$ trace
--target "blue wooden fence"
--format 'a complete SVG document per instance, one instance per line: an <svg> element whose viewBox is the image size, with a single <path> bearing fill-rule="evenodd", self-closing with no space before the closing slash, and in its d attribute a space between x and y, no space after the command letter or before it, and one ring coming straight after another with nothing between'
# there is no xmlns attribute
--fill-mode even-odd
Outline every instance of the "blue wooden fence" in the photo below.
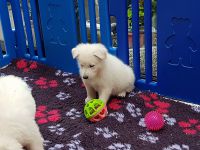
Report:
<svg viewBox="0 0 200 150"><path fill-rule="evenodd" d="M196 103L200 103L199 87L200 83L199 76L200 78L200 32L199 28L200 24L200 20L197 13L200 8L200 1L196 0L170 0L164 1L158 0L157 5L157 50L158 54L157 69L157 81L153 81L152 70L152 0L144 0L144 23L145 45L145 78L141 77L139 32L139 0L132 0L132 19L133 25L132 29L133 37L133 56L134 70L136 77L136 86L141 89L149 89L172 97L184 99ZM6 54L0 46L0 65L1 67L7 64L14 58L24 58L39 61L58 68L72 72L77 73L78 69L75 60L72 59L71 50L78 42L79 35L82 43L88 42L88 36L86 24L85 5L84 0L77 0L78 5L78 14L76 14L74 0L30 0L30 7L27 0L23 0L20 8L20 0L0 0L0 16L6 48ZM127 64L129 63L128 35L127 20L127 0L99 0L98 2L100 21L101 42L109 49L110 53L118 57ZM90 32L91 42L97 42L97 33L95 7L95 0L89 0L89 6ZM110 21L110 16L115 16L117 25L116 27L117 35L117 47L112 46L111 28ZM15 27L11 29L9 16L7 2L11 3ZM36 45L34 45L34 36L36 41ZM77 23L79 24L80 28L77 28Z"/></svg>

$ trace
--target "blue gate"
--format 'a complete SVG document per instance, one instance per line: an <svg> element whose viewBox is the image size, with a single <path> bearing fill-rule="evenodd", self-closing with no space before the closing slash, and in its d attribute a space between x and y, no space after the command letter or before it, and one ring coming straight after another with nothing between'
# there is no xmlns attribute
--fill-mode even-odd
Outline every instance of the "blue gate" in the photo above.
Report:
<svg viewBox="0 0 200 150"><path fill-rule="evenodd" d="M166 1L158 1L157 9L158 23L158 89L159 93L172 96L177 98L181 98L191 100L196 103L199 102L200 96L200 87L199 89L200 81L200 23L199 14L197 13L200 9L200 1L196 0L181 0L181 2L178 0L168 0Z"/></svg>
<svg viewBox="0 0 200 150"><path fill-rule="evenodd" d="M136 86L140 89L149 89L171 97L185 99L195 103L199 103L200 95L199 96L200 74L200 20L197 12L200 8L200 0L158 0L157 3L157 68L157 81L153 80L152 69L152 0L144 0L144 12L145 56L145 77L141 77L141 63L140 56L141 50L139 40L140 36L139 21L139 0L132 0L132 20L133 24L132 28L133 38L133 58L134 70L136 77ZM88 42L88 37L86 21L85 8L84 0L31 0L21 0L0 0L0 18L2 26L6 48L5 53L0 46L0 67L4 66L10 62L13 58L24 58L34 60L45 63L51 66L72 72L77 73L78 69L75 60L72 59L71 50L78 42ZM128 64L130 59L128 45L127 7L127 0L98 0L100 23L101 42L107 47L112 54L117 56L123 61ZM89 14L89 26L91 42L98 42L97 37L97 32L95 8L95 0L88 0L89 4L88 8ZM112 42L110 16L116 17L117 46L113 47ZM13 15L15 28L12 30L8 10L7 1L11 4ZM78 5L75 7L75 1Z"/></svg>
<svg viewBox="0 0 200 150"><path fill-rule="evenodd" d="M2 67L8 64L14 57L15 59L15 36L13 31L12 30L10 21L9 16L7 4L7 1L5 0L1 0L0 3L0 22L2 29L2 33L0 34L4 34L2 36L4 39L5 44L5 48L4 52L3 49L0 44L0 67Z"/></svg>
<svg viewBox="0 0 200 150"><path fill-rule="evenodd" d="M71 49L77 44L77 36L75 12L74 4L72 0L47 0L43 1L39 0L38 2L42 29L43 36L44 46L46 57L46 63L52 66L66 70L72 72L77 72L76 64L72 59L71 53Z"/></svg>

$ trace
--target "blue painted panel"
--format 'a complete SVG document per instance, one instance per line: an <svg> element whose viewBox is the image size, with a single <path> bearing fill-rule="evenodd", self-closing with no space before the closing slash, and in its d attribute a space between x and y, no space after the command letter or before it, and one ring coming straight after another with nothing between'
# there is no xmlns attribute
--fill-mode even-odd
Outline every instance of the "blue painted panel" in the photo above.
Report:
<svg viewBox="0 0 200 150"><path fill-rule="evenodd" d="M46 0L44 1L38 1L39 3L39 7L41 19L42 29L43 33L45 50L46 56L46 63L52 66L72 72L78 72L77 65L75 59L74 61L71 54L71 50L77 43L77 35L76 24L74 8L74 1L72 0L64 0L60 1L56 0Z"/></svg>
<svg viewBox="0 0 200 150"><path fill-rule="evenodd" d="M127 12L127 0L109 0L109 14L110 16L114 16L116 17L117 29L117 45L116 54L124 63L129 64L129 59L128 42L128 29Z"/></svg>
<svg viewBox="0 0 200 150"><path fill-rule="evenodd" d="M97 35L96 20L96 16L95 12L96 14L95 7L95 0L89 0L88 2L89 6L89 10L90 22L90 26L91 40L94 44L95 43L97 42Z"/></svg>
<svg viewBox="0 0 200 150"><path fill-rule="evenodd" d="M12 8L13 16L15 27L16 40L17 48L17 52L16 50L17 57L25 57L25 56L27 53L26 40L25 36L23 23L22 19L21 8L20 10L20 5L19 1L14 0L10 0Z"/></svg>
<svg viewBox="0 0 200 150"><path fill-rule="evenodd" d="M36 0L31 0L30 2L32 15L34 27L35 35L36 40L37 52L39 59L43 59L44 57L44 53L42 45L41 36L42 35L39 35L43 33L40 33L38 17L39 17L39 13L37 9Z"/></svg>
<svg viewBox="0 0 200 150"><path fill-rule="evenodd" d="M145 40L144 38L145 42L145 70L146 80L146 84L150 84L148 83L152 82L152 0L145 0L144 3L144 26Z"/></svg>
<svg viewBox="0 0 200 150"><path fill-rule="evenodd" d="M133 40L133 55L134 53L133 57L134 69L136 80L139 80L140 78L140 51L139 34L139 0L132 0L132 20L133 24L132 22L133 37L135 37L131 40Z"/></svg>
<svg viewBox="0 0 200 150"><path fill-rule="evenodd" d="M11 25L9 17L7 5L7 1L5 0L1 0L0 3L0 17L2 28L3 35L5 44L6 54L4 55L2 55L2 51L1 49L0 63L0 67L1 67L9 63L12 59L16 57L15 48L14 46L15 42L14 35L11 28Z"/></svg>
<svg viewBox="0 0 200 150"><path fill-rule="evenodd" d="M86 23L85 8L85 4L83 0L78 0L79 15L80 21L80 29L81 33L80 31L81 35L81 40L84 44L85 43L88 41L87 36Z"/></svg>
<svg viewBox="0 0 200 150"><path fill-rule="evenodd" d="M28 43L29 53L31 57L35 56L34 45L33 40L33 36L31 26L29 12L28 3L27 5L27 0L22 0L23 15L24 17L25 26L27 37Z"/></svg>
<svg viewBox="0 0 200 150"><path fill-rule="evenodd" d="M171 96L176 98L180 98L188 100L195 103L200 103L200 96L199 91L200 79L200 34L199 30L200 24L199 14L200 6L200 0L182 0L180 3L180 0L168 0L166 1L158 1L158 8L157 12L158 16L158 62L158 89L160 93Z"/></svg>
<svg viewBox="0 0 200 150"><path fill-rule="evenodd" d="M112 44L111 37L111 29L110 22L109 5L108 0L100 0L98 1L99 5L99 10L100 24L101 40L102 43L108 48L110 53L114 55L116 55L116 50L114 49L112 49L111 42Z"/></svg>

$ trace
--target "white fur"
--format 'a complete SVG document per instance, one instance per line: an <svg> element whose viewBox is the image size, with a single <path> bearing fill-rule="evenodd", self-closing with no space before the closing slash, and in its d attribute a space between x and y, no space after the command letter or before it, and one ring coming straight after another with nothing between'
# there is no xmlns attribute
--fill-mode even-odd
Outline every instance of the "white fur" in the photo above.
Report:
<svg viewBox="0 0 200 150"><path fill-rule="evenodd" d="M125 97L126 93L132 91L134 87L135 77L132 68L131 68L116 57L108 53L106 48L101 44L80 44L73 48L72 51L72 56L77 59L80 70L80 75L85 86L87 91L87 97L85 100L86 102L94 98L97 98L96 93L97 92L99 96L99 98L103 100L104 100L106 104L108 100L111 95ZM88 79L84 79L84 77L88 77Z"/></svg>
<svg viewBox="0 0 200 150"><path fill-rule="evenodd" d="M36 107L35 102L31 94L31 91L28 86L23 80L18 77L17 77L11 75L3 77L0 77L0 112L1 110L0 117L0 150L23 150L23 147L26 147L27 150L44 150L43 147L43 140L38 127L34 119L35 115Z"/></svg>

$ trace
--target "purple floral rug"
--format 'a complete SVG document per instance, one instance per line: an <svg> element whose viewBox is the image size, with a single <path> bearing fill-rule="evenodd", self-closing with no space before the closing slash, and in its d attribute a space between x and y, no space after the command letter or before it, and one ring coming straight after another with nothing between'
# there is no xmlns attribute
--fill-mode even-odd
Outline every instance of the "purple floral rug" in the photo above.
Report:
<svg viewBox="0 0 200 150"><path fill-rule="evenodd" d="M32 93L35 99L37 106L36 120L40 127L40 130L45 140L44 144L45 150L130 150L200 150L200 107L196 106L191 106L170 100L155 93L148 92L134 91L122 99L117 97L112 97L108 105L109 114L105 119L97 123L91 123L85 119L83 114L84 100L86 96L86 92L78 75L75 75L48 67L31 61L21 60L17 60L5 68L0 70L1 75L15 75L20 77L28 83L32 89ZM165 121L165 125L163 129L157 132L151 132L146 129L144 122L144 115L152 110L156 110L163 114Z"/></svg>

